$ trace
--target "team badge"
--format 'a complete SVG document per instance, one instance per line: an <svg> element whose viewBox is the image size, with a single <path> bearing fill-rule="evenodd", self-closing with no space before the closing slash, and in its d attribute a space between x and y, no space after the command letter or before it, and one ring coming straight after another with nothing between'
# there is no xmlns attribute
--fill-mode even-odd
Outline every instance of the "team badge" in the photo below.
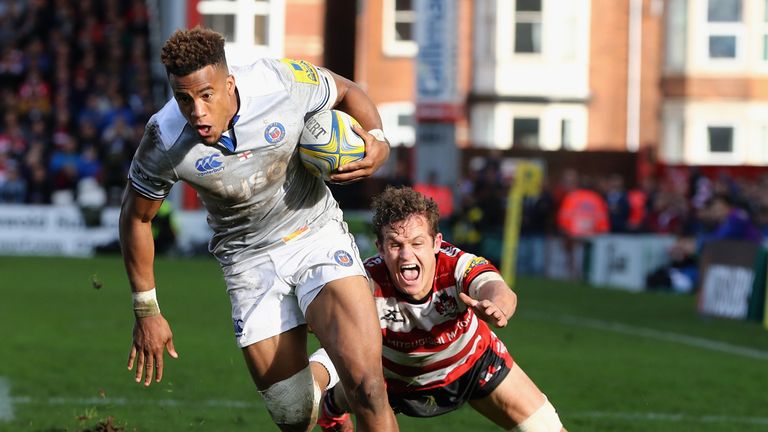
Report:
<svg viewBox="0 0 768 432"><path fill-rule="evenodd" d="M349 253L343 250L339 250L334 253L334 258L337 263L342 266L347 267L351 266L353 263L353 259Z"/></svg>
<svg viewBox="0 0 768 432"><path fill-rule="evenodd" d="M280 122L275 122L268 125L265 130L264 135L265 138L269 143L274 144L280 141L284 138L286 134L284 126Z"/></svg>
<svg viewBox="0 0 768 432"><path fill-rule="evenodd" d="M434 302L435 310L441 315L451 317L456 317L459 312L458 304L455 298L451 296L444 292L441 292L438 297Z"/></svg>

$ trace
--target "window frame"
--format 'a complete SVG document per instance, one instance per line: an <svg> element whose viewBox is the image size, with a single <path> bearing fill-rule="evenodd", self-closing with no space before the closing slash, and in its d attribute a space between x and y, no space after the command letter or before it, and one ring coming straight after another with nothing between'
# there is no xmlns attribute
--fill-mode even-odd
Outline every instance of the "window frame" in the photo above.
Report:
<svg viewBox="0 0 768 432"><path fill-rule="evenodd" d="M703 50L703 57L706 62L711 64L739 62L744 60L745 44L747 29L745 18L745 5L743 0L739 0L741 3L740 11L741 15L738 21L709 21L709 7L711 2L721 0L707 0L706 5L702 10L703 16L702 15L704 32L702 32L704 39L701 45ZM731 57L713 57L710 48L711 39L715 37L733 37L735 41L734 46L734 55Z"/></svg>
<svg viewBox="0 0 768 432"><path fill-rule="evenodd" d="M544 9L545 0L540 0L540 11L518 11L518 2L516 1L512 8L513 18L513 24L510 29L512 41L512 55L519 56L537 56L542 55L544 49L543 45ZM519 24L532 24L530 37L534 51L518 51L517 42L517 32ZM538 24L538 50L536 50L535 33L536 24Z"/></svg>
<svg viewBox="0 0 768 432"><path fill-rule="evenodd" d="M234 15L233 40L226 40L227 48L236 48L249 47L265 52L278 54L283 51L284 27L281 23L283 14L284 1L277 0L199 0L196 7L202 22L205 15ZM266 43L256 43L256 16L264 17L265 28L262 36Z"/></svg>
<svg viewBox="0 0 768 432"><path fill-rule="evenodd" d="M386 56L397 57L415 57L418 52L418 45L415 39L416 35L416 19L415 2L419 0L412 0L410 11L403 10L398 12L396 0L383 0L382 5L382 37L383 51ZM396 26L402 22L410 22L412 26L411 40L398 40Z"/></svg>

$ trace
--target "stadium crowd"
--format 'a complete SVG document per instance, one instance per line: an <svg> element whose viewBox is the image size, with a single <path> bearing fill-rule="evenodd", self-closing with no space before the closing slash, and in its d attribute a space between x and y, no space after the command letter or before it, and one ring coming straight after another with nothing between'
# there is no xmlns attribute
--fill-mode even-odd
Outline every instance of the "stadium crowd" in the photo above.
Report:
<svg viewBox="0 0 768 432"><path fill-rule="evenodd" d="M143 0L11 0L0 3L0 194L0 203L76 203L86 206L117 205L125 182L127 166L141 136L145 122L154 110L149 62L148 13Z"/></svg>

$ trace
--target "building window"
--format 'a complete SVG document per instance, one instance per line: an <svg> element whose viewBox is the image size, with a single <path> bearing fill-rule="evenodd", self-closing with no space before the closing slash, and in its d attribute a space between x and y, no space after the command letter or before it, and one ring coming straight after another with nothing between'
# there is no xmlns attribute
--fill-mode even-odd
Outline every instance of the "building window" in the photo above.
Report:
<svg viewBox="0 0 768 432"><path fill-rule="evenodd" d="M709 0L708 5L707 16L708 22L740 22L742 14L741 12L742 8L741 0Z"/></svg>
<svg viewBox="0 0 768 432"><path fill-rule="evenodd" d="M415 55L417 51L417 46L415 40L414 27L416 20L416 14L414 8L414 0L385 0L383 4L384 5L383 18L383 34L384 50L386 54L394 56L405 56L410 57Z"/></svg>
<svg viewBox="0 0 768 432"><path fill-rule="evenodd" d="M415 14L412 3L412 0L395 0L395 12L394 17L395 35L396 41L414 41L413 29L415 20Z"/></svg>
<svg viewBox="0 0 768 432"><path fill-rule="evenodd" d="M515 53L541 53L542 8L542 0L517 0L515 6L515 29L514 27L515 38L514 47Z"/></svg>
<svg viewBox="0 0 768 432"><path fill-rule="evenodd" d="M763 5L763 46L762 44L763 52L763 60L768 60L768 0L764 0Z"/></svg>
<svg viewBox="0 0 768 432"><path fill-rule="evenodd" d="M733 127L716 127L710 126L708 128L709 150L712 153L733 153L733 139L734 131Z"/></svg>
<svg viewBox="0 0 768 432"><path fill-rule="evenodd" d="M258 46L266 46L270 44L269 35L270 15L275 5L268 0L200 0L197 7L202 19L203 25L224 34L227 44L236 44Z"/></svg>
<svg viewBox="0 0 768 432"><path fill-rule="evenodd" d="M515 117L513 120L513 147L533 149L539 149L539 118L523 117Z"/></svg>
<svg viewBox="0 0 768 432"><path fill-rule="evenodd" d="M561 135L560 133L561 148L568 150L574 150L572 123L571 119L562 119L561 122Z"/></svg>
<svg viewBox="0 0 768 432"><path fill-rule="evenodd" d="M378 106L382 121L383 129L390 143L393 147L402 146L410 147L414 145L416 133L415 106L412 102L394 102L382 104Z"/></svg>
<svg viewBox="0 0 768 432"><path fill-rule="evenodd" d="M235 41L235 14L204 14L202 16L203 26L217 31L223 34L226 41L231 42Z"/></svg>
<svg viewBox="0 0 768 432"><path fill-rule="evenodd" d="M736 36L713 36L715 35L709 37L709 54L710 58L736 58Z"/></svg>
<svg viewBox="0 0 768 432"><path fill-rule="evenodd" d="M265 15L254 15L254 43L257 45L268 45L268 17Z"/></svg>
<svg viewBox="0 0 768 432"><path fill-rule="evenodd" d="M738 57L739 39L740 33L743 32L742 13L742 0L708 0L707 16L708 40L708 54L710 59L734 59Z"/></svg>

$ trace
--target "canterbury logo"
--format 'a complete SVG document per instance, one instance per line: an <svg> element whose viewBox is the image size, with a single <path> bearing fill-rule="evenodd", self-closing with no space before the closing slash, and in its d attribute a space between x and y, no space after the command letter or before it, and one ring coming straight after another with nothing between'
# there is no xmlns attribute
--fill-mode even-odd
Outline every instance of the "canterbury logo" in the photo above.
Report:
<svg viewBox="0 0 768 432"><path fill-rule="evenodd" d="M198 159L195 164L197 171L203 173L207 173L221 167L224 163L216 159L221 155L219 154L213 154L208 156Z"/></svg>

